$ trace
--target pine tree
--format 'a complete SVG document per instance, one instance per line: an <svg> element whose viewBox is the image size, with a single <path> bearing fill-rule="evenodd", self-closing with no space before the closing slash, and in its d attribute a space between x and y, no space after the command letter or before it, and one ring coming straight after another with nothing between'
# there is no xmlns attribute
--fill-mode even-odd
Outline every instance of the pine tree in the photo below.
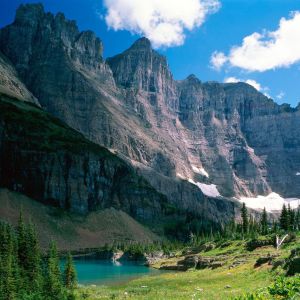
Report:
<svg viewBox="0 0 300 300"><path fill-rule="evenodd" d="M296 230L300 230L300 208L299 206L296 213L295 220Z"/></svg>
<svg viewBox="0 0 300 300"><path fill-rule="evenodd" d="M73 261L72 257L70 253L68 253L64 273L64 281L65 287L71 290L73 290L77 285L77 276Z"/></svg>
<svg viewBox="0 0 300 300"><path fill-rule="evenodd" d="M289 230L294 231L295 227L295 216L296 218L294 210L291 209L290 204L288 206L289 223Z"/></svg>
<svg viewBox="0 0 300 300"><path fill-rule="evenodd" d="M21 208L21 213L20 211L17 229L17 233L18 253L18 261L20 266L24 269L26 269L27 260L26 254L27 256L26 245L26 227L24 221L23 215L23 211Z"/></svg>
<svg viewBox="0 0 300 300"><path fill-rule="evenodd" d="M1 236L0 259L0 299L11 300L16 299L16 292L17 290L15 272L16 268L14 256L14 243L13 232L11 228L8 224L1 224Z"/></svg>
<svg viewBox="0 0 300 300"><path fill-rule="evenodd" d="M65 298L63 294L63 288L62 284L60 268L59 264L59 260L56 246L54 242L52 242L50 246L50 248L47 266L46 282L45 289L45 299L57 300L61 300Z"/></svg>
<svg viewBox="0 0 300 300"><path fill-rule="evenodd" d="M286 231L289 230L290 225L289 220L289 214L285 204L283 204L283 206L280 217L280 228Z"/></svg>
<svg viewBox="0 0 300 300"><path fill-rule="evenodd" d="M244 235L248 233L249 225L248 213L245 203L243 203L241 211L242 223L242 227L243 233Z"/></svg>
<svg viewBox="0 0 300 300"><path fill-rule="evenodd" d="M41 261L37 235L34 227L32 223L30 223L27 228L26 251L27 249L27 265L28 269L26 271L28 277L31 283L31 291L39 291L41 288L42 283L41 282L42 278L41 269Z"/></svg>
<svg viewBox="0 0 300 300"><path fill-rule="evenodd" d="M268 220L266 211L265 207L264 207L260 222L261 229L261 233L264 235L266 235L268 232Z"/></svg>

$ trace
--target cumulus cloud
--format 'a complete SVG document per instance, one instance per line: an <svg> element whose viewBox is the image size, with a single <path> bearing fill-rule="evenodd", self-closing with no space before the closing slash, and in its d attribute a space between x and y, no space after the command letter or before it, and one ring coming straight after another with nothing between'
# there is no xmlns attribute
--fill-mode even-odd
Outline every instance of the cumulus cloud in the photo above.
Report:
<svg viewBox="0 0 300 300"><path fill-rule="evenodd" d="M212 67L217 70L220 70L224 64L228 61L228 59L225 54L221 52L215 51L212 55L210 60L211 64Z"/></svg>
<svg viewBox="0 0 300 300"><path fill-rule="evenodd" d="M180 45L184 43L185 35L185 30L191 30L202 25L208 14L214 13L220 8L220 2L217 0L105 0L104 4L107 10L105 18L108 27L117 30L127 30L133 33L143 35L150 39L154 47L167 47Z"/></svg>
<svg viewBox="0 0 300 300"><path fill-rule="evenodd" d="M281 18L278 29L274 31L265 31L262 33L255 32L243 39L242 45L232 47L228 55L221 52L215 52L212 54L211 61L213 67L219 69L227 63L232 66L241 68L250 71L257 71L261 72L282 67L288 67L291 65L300 61L300 12L298 11L292 13L289 19ZM217 60L218 56L221 60Z"/></svg>
<svg viewBox="0 0 300 300"><path fill-rule="evenodd" d="M270 95L268 93L269 89L270 88L261 86L261 84L256 81L252 79L246 79L244 80L239 78L233 77L228 77L224 79L225 84L226 83L231 83L244 82L252 86L257 90L261 92L266 96L269 98L270 98Z"/></svg>

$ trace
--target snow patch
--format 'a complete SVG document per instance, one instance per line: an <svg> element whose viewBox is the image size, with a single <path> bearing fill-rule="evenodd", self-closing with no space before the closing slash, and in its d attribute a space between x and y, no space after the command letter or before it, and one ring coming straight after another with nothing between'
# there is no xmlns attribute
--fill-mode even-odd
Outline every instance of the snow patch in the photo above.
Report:
<svg viewBox="0 0 300 300"><path fill-rule="evenodd" d="M297 171L296 176L300 176L300 172L298 172Z"/></svg>
<svg viewBox="0 0 300 300"><path fill-rule="evenodd" d="M215 184L211 184L197 183L197 186L201 189L204 194L210 197L217 197L221 196L218 190L216 185Z"/></svg>
<svg viewBox="0 0 300 300"><path fill-rule="evenodd" d="M296 209L300 203L300 199L294 198L284 198L279 195L279 194L273 192L266 196L261 196L261 195L252 198L242 197L238 200L245 203L247 207L254 209L262 209L265 207L267 212L277 211L281 210L283 205L283 204L290 205L292 209Z"/></svg>
<svg viewBox="0 0 300 300"><path fill-rule="evenodd" d="M201 168L196 167L198 166L192 165L192 168L194 172L204 176L208 178L209 178L209 175L203 167Z"/></svg>
<svg viewBox="0 0 300 300"><path fill-rule="evenodd" d="M181 174L180 173L176 173L176 176L182 179L186 179L186 177L185 177Z"/></svg>
<svg viewBox="0 0 300 300"><path fill-rule="evenodd" d="M218 190L216 185L214 184L206 184L198 182L195 182L191 179L189 179L189 182L197 186L206 196L213 197L217 197L221 196Z"/></svg>

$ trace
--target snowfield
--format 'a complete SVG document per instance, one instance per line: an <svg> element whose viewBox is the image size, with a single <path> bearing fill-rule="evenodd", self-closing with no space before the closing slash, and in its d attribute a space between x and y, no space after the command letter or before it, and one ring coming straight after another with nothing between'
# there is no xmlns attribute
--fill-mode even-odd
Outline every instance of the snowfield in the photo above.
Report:
<svg viewBox="0 0 300 300"><path fill-rule="evenodd" d="M278 194L273 192L266 196L262 196L260 195L254 198L252 198L242 197L238 200L245 203L247 207L254 209L262 209L265 207L268 212L280 211L282 208L283 204L290 205L293 209L297 208L300 203L300 199L296 198L284 198L282 197Z"/></svg>
<svg viewBox="0 0 300 300"><path fill-rule="evenodd" d="M218 190L216 185L214 184L206 184L198 182L196 182L191 179L189 179L189 182L197 186L206 196L213 197L217 197L221 196Z"/></svg>

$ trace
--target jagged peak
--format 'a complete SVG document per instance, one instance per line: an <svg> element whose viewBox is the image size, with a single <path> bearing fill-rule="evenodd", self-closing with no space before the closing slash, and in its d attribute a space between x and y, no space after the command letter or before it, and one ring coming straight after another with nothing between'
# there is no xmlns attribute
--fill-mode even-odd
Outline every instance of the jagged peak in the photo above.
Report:
<svg viewBox="0 0 300 300"><path fill-rule="evenodd" d="M44 7L42 3L33 3L31 4L21 4L18 8L16 12L15 21L21 21L25 19L29 19L32 21L35 19L37 19L43 16L45 13Z"/></svg>
<svg viewBox="0 0 300 300"><path fill-rule="evenodd" d="M201 80L198 78L197 77L195 74L190 74L186 79L188 82L193 83L197 83L195 84L201 83Z"/></svg>
<svg viewBox="0 0 300 300"><path fill-rule="evenodd" d="M148 51L152 50L152 46L150 40L148 38L144 37L141 38L135 41L129 49L131 50L135 49L133 50L150 50Z"/></svg>

